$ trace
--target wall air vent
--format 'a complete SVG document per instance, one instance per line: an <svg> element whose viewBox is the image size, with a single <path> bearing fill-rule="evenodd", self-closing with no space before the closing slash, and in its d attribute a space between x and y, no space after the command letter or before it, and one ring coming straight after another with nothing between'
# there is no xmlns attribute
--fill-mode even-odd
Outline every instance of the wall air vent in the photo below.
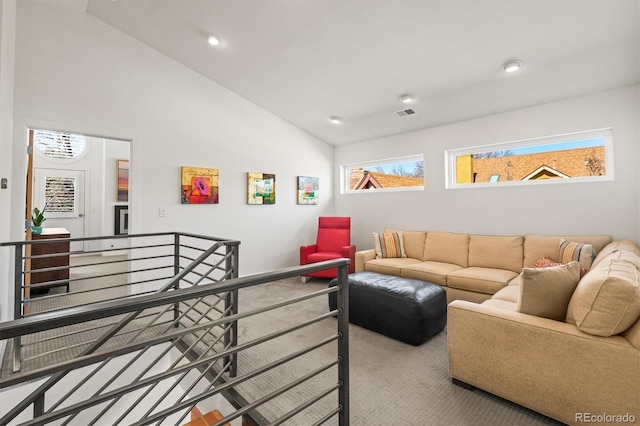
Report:
<svg viewBox="0 0 640 426"><path fill-rule="evenodd" d="M403 109L395 112L395 114L399 117L405 117L417 114L415 110L411 108L406 108L408 109Z"/></svg>

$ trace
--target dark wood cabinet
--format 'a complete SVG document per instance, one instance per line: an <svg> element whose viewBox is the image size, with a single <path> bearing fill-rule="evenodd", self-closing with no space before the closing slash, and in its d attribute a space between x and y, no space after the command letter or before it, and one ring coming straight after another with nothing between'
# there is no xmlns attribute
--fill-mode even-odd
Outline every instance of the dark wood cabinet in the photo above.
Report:
<svg viewBox="0 0 640 426"><path fill-rule="evenodd" d="M68 293L69 289L69 260L70 244L67 240L66 242L57 242L32 244L31 252L31 256L46 255L60 253L60 256L50 256L39 258L32 258L31 263L31 269L34 270L46 268L65 267L57 270L39 272L33 272L31 275L31 284L48 283L46 282L57 281L51 285L32 289L31 292L36 294L46 292L51 287L65 286ZM52 239L65 239L70 238L70 234L68 230L64 228L43 228L41 235L32 235L32 240L36 241Z"/></svg>

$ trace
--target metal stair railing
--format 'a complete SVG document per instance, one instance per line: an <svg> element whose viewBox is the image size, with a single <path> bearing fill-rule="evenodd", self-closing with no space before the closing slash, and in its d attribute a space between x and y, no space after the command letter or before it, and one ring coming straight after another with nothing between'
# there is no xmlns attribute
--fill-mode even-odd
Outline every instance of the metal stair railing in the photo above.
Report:
<svg viewBox="0 0 640 426"><path fill-rule="evenodd" d="M71 306L77 306L95 301L115 299L209 282L214 282L238 276L238 241L185 233L152 233L148 234L11 242L0 244L0 247L12 247L14 254L14 320L36 313L50 312ZM101 244L108 248L94 249L81 252L68 251L42 255L28 255L31 247L43 244L62 244L68 247L75 242L87 242L93 246ZM76 355L92 343L82 340L82 335L100 329L116 326L117 321L110 324L102 322L83 329L75 329L54 338L71 337L76 343ZM37 361L37 357L52 355L38 352L33 346L43 344L42 340L24 344L18 338L13 345L14 372L22 368L22 352L25 348L34 355L26 360ZM40 289L57 288L64 285L71 289L66 293L58 292L35 298L30 294ZM97 266L110 269L104 273L87 276L83 271ZM60 266L49 267L51 257L56 259L53 263L60 265L58 259L72 258ZM64 275L65 279L42 280L43 274L52 274L55 278ZM127 255L114 258L111 254L124 251ZM45 267L28 267L44 260ZM58 348L58 351L71 351L72 346ZM179 306L174 306L174 319L178 316ZM38 283L29 283L31 277L38 277ZM99 258L90 262L72 260ZM229 341L233 334L231 330L225 338ZM99 284L107 280L108 285ZM115 244L122 247L113 248Z"/></svg>
<svg viewBox="0 0 640 426"><path fill-rule="evenodd" d="M18 404L21 410L12 409L0 419L1 424L8 423L31 405L34 409L33 417L22 424L70 423L101 424L108 421L114 424L180 424L195 405L217 395L224 395L242 386L253 386L254 390L264 386L265 375L298 362L313 353L322 355L322 361L314 362L311 370L297 372L295 379L257 396L232 413L227 413L220 425L247 414L254 419L265 420L259 412L263 407L320 377L325 377L325 382L311 386L311 396L302 401L295 399L291 407L268 420L271 424L280 424L317 406L333 393L337 393L337 403L324 411L314 413L318 418L315 424L321 424L336 416L340 425L349 424L348 327L348 300L347 279L349 259L341 259L183 288L172 291L104 301L42 314L35 314L0 325L0 341L7 340L93 321L148 312L161 316L171 314L171 320L163 323L162 332L145 335L143 339L132 339L124 343L86 353L81 356L34 370L21 372L0 380L0 389L44 377L57 377L82 368L83 379L68 392L60 392L55 383L46 389L41 387L24 400L29 404ZM333 292L338 292L338 309L314 317L301 319L294 324L242 342L232 341L218 347L234 324L299 303L304 303ZM330 268L338 268L338 285L245 311L239 310L237 292L274 281ZM240 353L249 358L270 343L278 347L277 340L289 334L328 321L335 321L335 332L317 341L305 342L302 348L285 348L289 353L279 353L258 367L244 368L232 374L230 366ZM102 376L97 372L126 357L116 376L102 381L94 392L87 393L83 385ZM230 294L235 306L218 319L208 316L214 303L199 304L206 300L225 300ZM326 355L327 346L336 345L336 357ZM221 328L224 332L214 339L208 331ZM171 352L176 357L166 367L164 358ZM337 377L326 382L326 374L336 371ZM182 308L176 319L172 313L175 305ZM178 276L182 277L191 269L187 266Z"/></svg>
<svg viewBox="0 0 640 426"><path fill-rule="evenodd" d="M97 278L146 273L171 269L175 276L162 274L151 278L135 280L127 279L127 288L132 289L135 285L152 283L161 285L154 292L164 292L177 289L184 285L191 286L229 279L238 276L238 241L183 233L156 233L125 236L129 255L125 260L98 262L102 265L124 262L129 266L123 271L74 280L74 274L67 272L70 281L86 282ZM165 307L161 312L129 312L124 318L112 317L113 321L101 323L79 330L62 333L64 337L72 337L73 345L37 354L29 359L49 358L57 352L73 349L82 350L77 356L91 354L117 337L132 342L151 329L160 327L173 319L172 326L178 326L176 319L181 317L179 303L171 307ZM28 295L30 287L27 277L37 272L65 269L73 269L68 263L64 267L36 269L27 267L29 260L48 256L29 256L27 248L31 244L46 244L68 243L81 240L86 241L106 240L112 237L99 237L76 239L61 239L42 241L3 243L2 246L14 246L16 270L16 306L28 307L31 301ZM19 405L13 408L7 416L13 415L33 402L38 414L44 405L39 402L46 391L65 376L61 373L51 377ZM206 307L206 313L201 317L207 317L209 312L216 310L218 316L226 316L233 310L230 304L218 310L218 302L232 303L232 299L224 293L218 301ZM13 372L20 371L23 338L19 336L13 339ZM40 298L38 302L44 302L48 299L63 298L71 299L91 290L81 290ZM232 343L234 323L224 329L224 340L227 346ZM82 340L78 334L95 334L95 330L106 329L105 333L88 340ZM61 308L43 309L38 315L57 315ZM35 314L17 308L14 317L28 317ZM131 292L107 298L115 300L131 297ZM151 255L135 256L130 253L151 250ZM97 288L96 292L123 286L117 285ZM171 264L157 263L158 259L171 258ZM55 340L61 336L58 332L44 340ZM150 267L132 266L141 262L151 263ZM90 250L93 255L113 250ZM136 298L151 291L135 291ZM95 266L99 263L84 263L77 267ZM42 344L42 339L35 337L33 345ZM66 256L78 253L68 252L55 254ZM169 237L169 242L152 240ZM215 337L211 328L205 332ZM170 249L168 254L157 250ZM171 310L173 315L165 315ZM46 281L43 286L52 284ZM79 306L67 303L62 305ZM230 359L231 365L236 359Z"/></svg>

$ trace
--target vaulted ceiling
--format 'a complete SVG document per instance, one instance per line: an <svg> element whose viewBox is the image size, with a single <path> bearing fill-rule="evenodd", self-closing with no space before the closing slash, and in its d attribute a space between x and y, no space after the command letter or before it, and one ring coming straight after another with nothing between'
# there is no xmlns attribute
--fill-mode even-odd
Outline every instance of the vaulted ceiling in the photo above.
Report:
<svg viewBox="0 0 640 426"><path fill-rule="evenodd" d="M87 12L315 136L336 146L483 116L623 86L640 83L640 0L625 0L255 0L88 0ZM508 59L520 59L524 65L520 71L507 75L501 68ZM208 34L216 34L222 42L217 48L206 43ZM416 113L401 118L394 112L411 107ZM411 94L416 98L410 105L401 102L400 95ZM329 121L330 115L343 118L339 126Z"/></svg>

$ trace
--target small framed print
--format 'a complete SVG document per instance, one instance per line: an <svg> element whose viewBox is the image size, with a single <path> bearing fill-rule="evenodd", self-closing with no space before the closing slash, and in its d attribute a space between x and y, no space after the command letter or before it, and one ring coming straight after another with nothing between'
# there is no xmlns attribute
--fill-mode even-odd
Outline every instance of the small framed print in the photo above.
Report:
<svg viewBox="0 0 640 426"><path fill-rule="evenodd" d="M297 203L304 205L317 205L319 200L319 178L317 177L298 176L298 192Z"/></svg>
<svg viewBox="0 0 640 426"><path fill-rule="evenodd" d="M128 214L128 206L123 206L115 205L114 226L114 235L124 235L128 234L128 227L129 229L128 222L129 217Z"/></svg>
<svg viewBox="0 0 640 426"><path fill-rule="evenodd" d="M117 201L124 202L128 201L129 179L129 160L117 160Z"/></svg>

